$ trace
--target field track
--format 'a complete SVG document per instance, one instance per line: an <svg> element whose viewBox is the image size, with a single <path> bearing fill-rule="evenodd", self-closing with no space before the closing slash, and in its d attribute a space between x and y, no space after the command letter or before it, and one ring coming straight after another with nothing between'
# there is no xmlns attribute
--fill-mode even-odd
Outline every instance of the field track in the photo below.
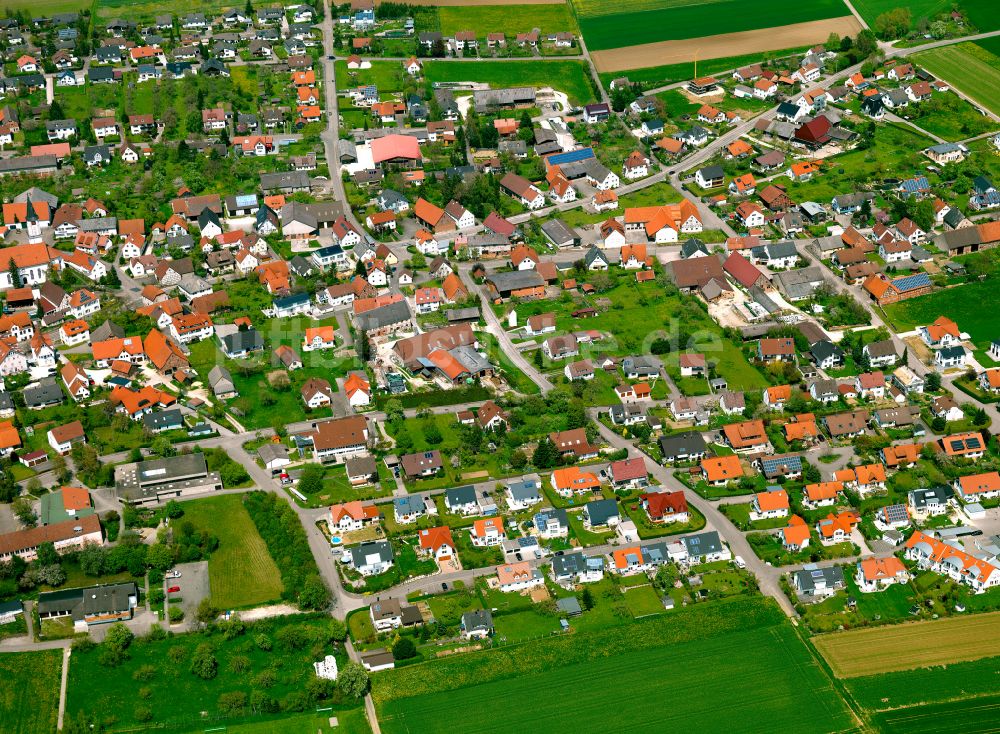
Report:
<svg viewBox="0 0 1000 734"><path fill-rule="evenodd" d="M633 69L689 62L696 58L700 60L744 55L784 49L824 42L832 31L842 36L855 36L861 27L856 18L850 15L837 18L813 21L771 28L701 37L693 39L666 41L591 52L592 59L599 72L604 73L623 71Z"/></svg>
<svg viewBox="0 0 1000 734"><path fill-rule="evenodd" d="M942 665L1000 655L1000 612L904 624L898 626L851 630L820 635L813 640L816 647L826 659L837 676L843 678L906 670L927 666Z"/></svg>

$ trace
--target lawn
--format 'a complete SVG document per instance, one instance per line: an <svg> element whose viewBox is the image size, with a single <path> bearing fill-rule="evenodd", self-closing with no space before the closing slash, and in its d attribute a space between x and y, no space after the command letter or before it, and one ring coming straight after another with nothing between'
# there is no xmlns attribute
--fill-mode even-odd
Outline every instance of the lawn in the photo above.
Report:
<svg viewBox="0 0 1000 734"><path fill-rule="evenodd" d="M624 593L625 603L636 619L643 617L663 613L664 609L662 601L659 595L651 584L627 589Z"/></svg>
<svg viewBox="0 0 1000 734"><path fill-rule="evenodd" d="M402 62L394 61L371 60L372 67L368 69L348 70L344 60L335 62L335 76L338 89L345 89L368 84L375 84L380 92L397 92L402 90L404 85L404 72Z"/></svg>
<svg viewBox="0 0 1000 734"><path fill-rule="evenodd" d="M895 331L904 332L914 330L917 326L930 324L940 316L945 315L954 320L962 332L967 332L977 347L985 350L996 336L996 322L991 310L982 308L982 304L994 302L995 296L1000 279L993 278L935 291L926 295L884 306L883 309Z"/></svg>
<svg viewBox="0 0 1000 734"><path fill-rule="evenodd" d="M992 120L978 112L972 105L955 94L935 94L929 101L900 110L900 115L930 133L949 141L958 141L983 134L997 128Z"/></svg>
<svg viewBox="0 0 1000 734"><path fill-rule="evenodd" d="M334 652L342 666L347 656L330 644L331 620L325 614L276 618L247 625L245 633L226 638L221 632L177 635L159 640L136 639L128 649L128 660L115 668L100 664L100 648L87 651L74 651L70 667L66 712L71 720L81 712L122 729L149 725L208 728L219 725L227 718L242 719L248 712L245 706L227 714L219 703L220 694L236 692L249 696L253 690L261 691L285 710L312 710L326 701L313 699L306 693L307 684L315 678L312 662ZM190 672L195 649L207 644L213 651L217 664L217 675L209 683ZM272 731L265 726L255 731Z"/></svg>
<svg viewBox="0 0 1000 734"><path fill-rule="evenodd" d="M644 7L633 11L631 2L611 4L614 13L588 17L585 11L581 13L580 24L588 49L594 51L662 41L687 39L705 36L769 28L848 15L847 9L841 0L815 0L809 3L800 3L793 0L766 0L760 3L748 4L740 0L718 0L714 2L691 3L678 0Z"/></svg>
<svg viewBox="0 0 1000 734"><path fill-rule="evenodd" d="M996 113L1000 113L1000 58L981 46L971 43L962 43L935 49L914 55L914 60L933 74L947 81L976 101Z"/></svg>
<svg viewBox="0 0 1000 734"><path fill-rule="evenodd" d="M427 61L424 66L425 78L432 83L472 81L489 84L494 88L503 88L515 86L551 87L567 94L574 103L581 104L594 102L595 96L588 68L581 60L539 60L523 61L495 61L463 62Z"/></svg>
<svg viewBox="0 0 1000 734"><path fill-rule="evenodd" d="M0 679L3 683L0 687L0 729L6 734L47 734L56 730L62 658L62 650L43 651L22 653L7 653L0 655Z"/></svg>
<svg viewBox="0 0 1000 734"><path fill-rule="evenodd" d="M849 714L823 672L794 631L766 602L742 598L684 609L665 617L652 617L627 625L559 637L411 666L374 678L374 692L383 732L449 732L572 731L582 734L609 732L608 710L614 708L614 731L645 732L678 731L694 727L706 731L768 732L786 730L805 733L847 730L852 724ZM521 705L491 707L489 716L482 716L482 701L515 700ZM650 701L670 700L670 706L650 706Z"/></svg>
<svg viewBox="0 0 1000 734"><path fill-rule="evenodd" d="M845 678L967 661L1000 654L1000 612L909 623L888 628L851 630L814 637L814 644L827 660L836 675Z"/></svg>
<svg viewBox="0 0 1000 734"><path fill-rule="evenodd" d="M531 640L547 636L560 630L559 616L551 614L545 614L532 610L527 610L508 614L498 615L494 618L496 634L499 639L508 643Z"/></svg>
<svg viewBox="0 0 1000 734"><path fill-rule="evenodd" d="M493 5L445 6L437 8L440 21L440 31L447 37L459 31L474 31L480 38L491 32L503 32L508 36L520 33L527 33L537 27L544 34L565 31L577 32L577 27L568 4L538 4L516 5Z"/></svg>
<svg viewBox="0 0 1000 734"><path fill-rule="evenodd" d="M212 600L216 607L226 609L256 606L279 600L284 589L279 570L243 504L239 495L225 495L189 501L182 504L185 514L178 522L191 521L197 528L206 530L219 538L219 547L209 558L209 574Z"/></svg>

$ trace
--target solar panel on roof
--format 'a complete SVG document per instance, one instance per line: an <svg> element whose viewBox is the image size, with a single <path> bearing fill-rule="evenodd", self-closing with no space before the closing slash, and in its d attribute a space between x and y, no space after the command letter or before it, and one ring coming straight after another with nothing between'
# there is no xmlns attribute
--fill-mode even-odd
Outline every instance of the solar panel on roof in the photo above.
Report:
<svg viewBox="0 0 1000 734"><path fill-rule="evenodd" d="M905 276L892 281L893 285L900 291L906 291L932 285L929 276L925 273L920 273L915 275Z"/></svg>
<svg viewBox="0 0 1000 734"><path fill-rule="evenodd" d="M966 440L966 447L970 449L977 449L981 447L980 441L979 441L978 437L973 437Z"/></svg>
<svg viewBox="0 0 1000 734"><path fill-rule="evenodd" d="M237 195L235 199L237 206L241 207L248 206L252 205L256 203L256 195L250 194L243 195Z"/></svg>
<svg viewBox="0 0 1000 734"><path fill-rule="evenodd" d="M547 159L550 165L560 165L568 163L577 162L594 157L594 153L593 149L588 147L551 156Z"/></svg>
<svg viewBox="0 0 1000 734"><path fill-rule="evenodd" d="M961 451L964 447L964 443L960 440L954 440L950 442L951 448L955 451Z"/></svg>

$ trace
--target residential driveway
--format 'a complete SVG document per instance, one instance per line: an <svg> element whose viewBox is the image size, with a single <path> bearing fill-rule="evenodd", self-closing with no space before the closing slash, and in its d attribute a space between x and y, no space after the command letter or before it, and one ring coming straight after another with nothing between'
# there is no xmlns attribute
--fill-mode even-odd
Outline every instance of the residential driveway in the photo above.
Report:
<svg viewBox="0 0 1000 734"><path fill-rule="evenodd" d="M184 612L185 617L184 621L185 625L194 622L194 618L198 605L202 599L210 596L210 585L207 560L193 563L178 564L175 569L181 573L181 578L171 579L165 579L165 588L179 587L180 591L167 595L171 598L178 598L182 599L180 606Z"/></svg>

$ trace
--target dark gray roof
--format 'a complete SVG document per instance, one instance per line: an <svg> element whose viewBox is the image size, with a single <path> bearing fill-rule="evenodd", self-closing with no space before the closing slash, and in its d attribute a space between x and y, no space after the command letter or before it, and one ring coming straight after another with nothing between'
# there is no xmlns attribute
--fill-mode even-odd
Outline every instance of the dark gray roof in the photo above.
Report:
<svg viewBox="0 0 1000 734"><path fill-rule="evenodd" d="M526 270L524 271L496 272L491 274L487 277L487 281L493 285L499 293L503 294L516 290L544 285L544 282L540 275L534 270Z"/></svg>
<svg viewBox="0 0 1000 734"><path fill-rule="evenodd" d="M554 219L541 224L542 233L556 246L574 242L579 239L579 235L571 228L560 219Z"/></svg>
<svg viewBox="0 0 1000 734"><path fill-rule="evenodd" d="M408 321L412 318L406 300L402 300L361 313L354 317L355 324L360 331L367 332Z"/></svg>
<svg viewBox="0 0 1000 734"><path fill-rule="evenodd" d="M227 353L236 354L248 351L258 351L263 349L263 339L259 332L255 329L243 329L227 334L221 338Z"/></svg>
<svg viewBox="0 0 1000 734"><path fill-rule="evenodd" d="M702 434L692 431L684 433L661 437L659 441L662 456L666 460L673 460L679 456L701 455L708 450Z"/></svg>
<svg viewBox="0 0 1000 734"><path fill-rule="evenodd" d="M182 412L178 409L172 409L170 410L153 412L143 415L142 420L145 429L155 431L160 430L164 430L170 427L179 427L183 425Z"/></svg>
<svg viewBox="0 0 1000 734"><path fill-rule="evenodd" d="M447 506L454 507L474 503L476 502L476 497L475 488L471 485L464 486L448 489L445 493L445 501Z"/></svg>
<svg viewBox="0 0 1000 734"><path fill-rule="evenodd" d="M52 378L48 378L39 382L39 384L25 389L24 394L25 402L28 407L39 407L62 402L64 398L63 392L56 380Z"/></svg>
<svg viewBox="0 0 1000 734"><path fill-rule="evenodd" d="M585 509L592 525L599 526L607 525L610 520L619 516L619 512L617 502L613 499L601 499L588 502Z"/></svg>

